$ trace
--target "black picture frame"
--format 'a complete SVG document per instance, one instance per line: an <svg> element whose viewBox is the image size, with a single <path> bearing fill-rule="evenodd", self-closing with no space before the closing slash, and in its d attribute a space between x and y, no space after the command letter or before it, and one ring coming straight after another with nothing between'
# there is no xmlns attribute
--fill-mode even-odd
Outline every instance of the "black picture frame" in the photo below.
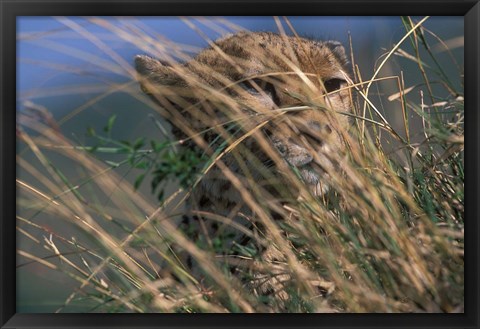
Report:
<svg viewBox="0 0 480 329"><path fill-rule="evenodd" d="M376 327L397 328L479 328L479 297L478 272L480 237L478 222L480 215L478 210L479 196L478 172L480 152L479 119L480 100L479 75L480 5L478 1L440 0L397 1L355 0L322 1L318 0L293 0L261 1L244 0L200 1L190 0L148 1L107 1L29 0L25 1L0 0L1 32L0 131L1 135L0 182L1 189L0 208L2 213L0 219L0 328L215 328L304 328L308 327L339 328L372 328ZM466 106L465 181L466 198L465 249L465 313L457 314L240 314L195 314L189 315L171 314L16 314L15 305L16 286L15 281L15 203L15 135L16 82L15 77L16 17L33 15L64 16L117 15L121 16L150 15L162 15L333 15L459 15L465 17L465 84Z"/></svg>

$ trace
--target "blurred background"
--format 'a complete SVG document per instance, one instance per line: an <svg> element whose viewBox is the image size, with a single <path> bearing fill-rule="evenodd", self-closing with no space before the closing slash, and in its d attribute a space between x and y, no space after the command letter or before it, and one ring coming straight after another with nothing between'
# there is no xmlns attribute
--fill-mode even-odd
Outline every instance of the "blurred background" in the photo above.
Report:
<svg viewBox="0 0 480 329"><path fill-rule="evenodd" d="M151 38L159 46L175 43L183 54L193 55L208 44L207 39L213 40L239 29L279 32L279 26L273 17L211 17L195 18L151 17L109 17L89 18L17 17L17 112L21 113L32 107L47 109L64 135L79 145L89 145L93 142L86 132L90 129L101 131L113 114L117 116L111 133L113 139L133 141L140 137L151 139L161 139L162 135L148 114L153 114L156 119L161 118L141 100L143 96L134 80L133 59L136 54L156 54L151 48L142 47L135 35ZM344 44L348 54L352 53L364 81L370 79L386 53L400 41L406 32L400 17L288 17L288 21L299 35L322 40L338 40ZM17 312L55 312L80 283L42 265L17 256ZM463 68L463 44L464 26L463 17L431 17L422 25L432 33L426 35L434 53L452 83L461 91ZM388 96L399 92L398 80L391 79L373 84L370 94L371 99L393 126L402 124L402 111L399 103L389 101ZM57 221L52 216L18 203L22 190L17 192L17 214L64 236L89 239L68 223ZM419 66L404 55L392 57L380 72L379 77L403 76L405 89L423 82ZM86 173L72 161L53 152L48 157L73 184L86 179ZM23 234L17 234L17 247L41 257L49 257L50 251L34 250L39 247ZM17 142L17 155L42 171L41 165L25 144ZM91 302L79 299L62 310L66 312L85 312L91 310ZM35 176L17 169L17 178L35 186L42 185ZM137 174L129 168L119 167L117 171L125 180L133 182ZM152 202L156 202L147 183L138 191ZM414 55L408 38L400 47L407 54ZM292 31L284 19L280 18L280 23L288 35ZM433 85L434 92L441 96L445 91L441 86ZM105 160L116 161L121 156L111 155ZM419 89L410 96L420 98ZM424 17L412 17L415 23ZM428 105L432 100L423 100ZM99 202L108 203L108 198Z"/></svg>

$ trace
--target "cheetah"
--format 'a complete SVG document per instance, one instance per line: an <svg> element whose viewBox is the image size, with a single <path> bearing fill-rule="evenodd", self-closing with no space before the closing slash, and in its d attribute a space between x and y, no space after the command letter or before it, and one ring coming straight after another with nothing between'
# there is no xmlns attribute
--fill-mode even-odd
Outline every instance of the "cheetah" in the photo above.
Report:
<svg viewBox="0 0 480 329"><path fill-rule="evenodd" d="M245 190L254 191L260 203L285 198L287 191L295 192L298 181L304 184L313 197L321 197L330 189L326 178L345 147L342 135L350 126L348 114L352 112L349 66L344 47L338 41L321 41L266 32L241 32L219 39L185 63L161 60L144 55L136 55L135 64L141 88L158 105L163 117L172 125L172 133L181 143L181 147L195 150L217 160L210 166L192 192L187 202L187 210L192 214L184 216L184 226L197 227L196 238L203 235L211 240L219 234L228 232L218 220L211 220L209 213L249 227L259 227L253 218L256 211L245 200ZM231 252L232 245L242 245L245 235L234 233L226 239L225 253ZM275 249L267 248L262 253L263 259L274 260L281 257ZM284 173L291 169L299 179L295 183Z"/></svg>

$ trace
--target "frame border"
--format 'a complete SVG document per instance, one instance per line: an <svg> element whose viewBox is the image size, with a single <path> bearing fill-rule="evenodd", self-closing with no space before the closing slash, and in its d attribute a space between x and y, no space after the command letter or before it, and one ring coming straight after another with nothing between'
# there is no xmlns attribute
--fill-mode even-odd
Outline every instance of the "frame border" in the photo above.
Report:
<svg viewBox="0 0 480 329"><path fill-rule="evenodd" d="M242 327L257 328L374 328L378 327L397 328L479 328L478 302L480 293L478 282L479 276L478 269L480 244L478 223L479 215L479 183L478 170L480 162L479 101L480 13L480 3L476 0L407 0L401 1L363 0L298 0L257 1L251 0L143 0L139 1L129 0L0 0L1 33L0 54L1 77L0 82L0 207L2 214L0 221L0 328L208 328L238 328ZM469 68L465 75L465 89L467 109L465 155L465 168L468 178L465 182L466 196L466 215L468 219L465 232L466 253L465 270L465 313L461 314L256 314L252 315L234 314L225 315L215 314L38 314L16 313L15 234L15 160L16 140L14 131L16 119L15 111L16 97L16 16L70 15L103 16L119 15L138 16L157 14L166 15L236 15L273 15L278 15L340 15L454 15L465 16L465 66Z"/></svg>

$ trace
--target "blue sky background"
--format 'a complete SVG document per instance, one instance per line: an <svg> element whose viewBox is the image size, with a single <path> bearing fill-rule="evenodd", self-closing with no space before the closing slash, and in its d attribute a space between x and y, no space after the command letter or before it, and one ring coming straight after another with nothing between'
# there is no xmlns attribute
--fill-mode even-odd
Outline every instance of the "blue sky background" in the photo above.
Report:
<svg viewBox="0 0 480 329"><path fill-rule="evenodd" d="M382 52L381 48L389 47L403 35L404 30L399 17L289 17L292 24L299 34L325 39L336 39L347 45L349 32L352 37L353 45L357 52L357 57L377 57ZM107 61L110 57L90 42L54 18L46 17L18 17L17 28L19 39L17 45L17 55L20 60L27 59L35 61L49 61L55 63L92 67L87 58L77 58L55 49L54 44L72 48L101 57ZM201 47L205 46L206 42L193 30L178 18L164 17L118 18L102 17L118 26L129 21L144 27L175 42ZM60 72L37 65L29 65L20 61L18 69L19 90L24 91L41 86L50 86L69 78L69 74ZM114 34L82 18L68 17L72 21L81 25L88 31L102 38L121 56L130 63L138 50ZM459 34L463 35L463 17L431 17L424 25L447 39ZM272 17L228 17L228 21L232 23L253 31L265 30L270 31L279 31ZM196 25L210 38L216 38L221 35L196 23Z"/></svg>
<svg viewBox="0 0 480 329"><path fill-rule="evenodd" d="M110 55L56 18L46 17L18 17L17 22L18 39L17 44L17 98L20 103L27 99L44 103L54 114L57 118L66 115L80 105L84 99L103 91L101 85L105 86L106 81L111 83L131 81L132 77L126 74L125 69L113 74L103 62L115 64ZM405 30L399 17L288 17L298 34L316 38L338 40L348 47L350 33L357 63L366 79L373 73L375 62L386 50L391 48L404 35ZM166 38L175 42L200 48L207 45L206 41L194 30L178 18L165 17L116 18L110 17L101 17L112 24L128 31L129 26L133 25L142 29L154 39ZM104 28L92 23L86 18L68 17L69 21L80 26L97 37L128 63L132 64L134 55L145 52ZM431 17L424 25L446 40L463 35L463 17ZM253 31L279 31L273 17L229 17L225 19L234 24ZM194 19L189 20L209 38L215 39L223 34L206 27ZM83 92L79 94L81 88L75 90L75 86L83 86L91 84L99 87L90 94ZM61 102L65 95L58 97L58 91L69 86L74 90L67 97L68 103ZM463 54L456 49L456 54L459 60L463 60ZM283 24L287 33L289 27Z"/></svg>

